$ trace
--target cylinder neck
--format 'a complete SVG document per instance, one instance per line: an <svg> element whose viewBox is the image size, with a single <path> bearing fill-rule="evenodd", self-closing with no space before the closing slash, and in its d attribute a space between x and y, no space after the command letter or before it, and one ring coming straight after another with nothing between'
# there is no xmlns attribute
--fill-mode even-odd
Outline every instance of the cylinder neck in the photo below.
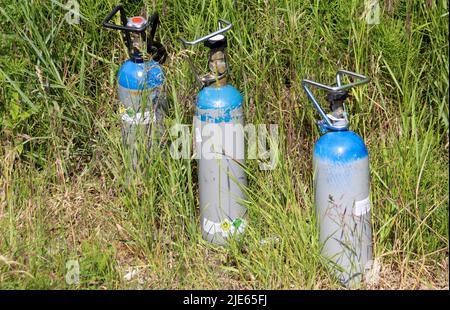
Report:
<svg viewBox="0 0 450 310"><path fill-rule="evenodd" d="M211 71L202 78L208 86L214 86L218 87L223 86L227 84L228 66L226 54L227 40L223 35L218 35L204 42L205 47L209 48L208 66Z"/></svg>
<svg viewBox="0 0 450 310"><path fill-rule="evenodd" d="M226 60L225 49L214 49L210 51L209 64L209 68L212 72L210 73L215 80L211 85L218 86L223 86L227 84L227 76L228 66Z"/></svg>
<svg viewBox="0 0 450 310"><path fill-rule="evenodd" d="M327 99L331 112L329 115L330 120L333 122L333 126L338 127L345 129L348 127L348 121L346 112L345 107L345 101L348 96L348 91L336 91L334 92L329 92L327 95Z"/></svg>

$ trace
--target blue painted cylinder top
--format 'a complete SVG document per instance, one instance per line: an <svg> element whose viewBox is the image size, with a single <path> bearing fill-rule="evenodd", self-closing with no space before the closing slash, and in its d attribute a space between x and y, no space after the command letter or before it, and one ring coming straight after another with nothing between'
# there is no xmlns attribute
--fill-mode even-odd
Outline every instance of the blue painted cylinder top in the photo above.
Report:
<svg viewBox="0 0 450 310"><path fill-rule="evenodd" d="M242 106L243 98L239 91L228 83L227 85L218 87L214 86L208 86L203 88L198 94L196 102L197 109L195 113L202 121L215 122L213 123L230 122L236 117L240 117L236 113Z"/></svg>
<svg viewBox="0 0 450 310"><path fill-rule="evenodd" d="M210 86L205 87L199 92L196 103L198 109L207 110L213 109L218 110L232 110L241 107L243 98L239 91L231 85L228 84L220 87Z"/></svg>
<svg viewBox="0 0 450 310"><path fill-rule="evenodd" d="M328 160L333 162L344 163L357 160L362 159L368 156L368 152L364 142L357 134L352 131L330 131L323 135L316 143L314 149L314 157L321 160Z"/></svg>
<svg viewBox="0 0 450 310"><path fill-rule="evenodd" d="M123 63L119 70L118 75L118 79L119 85L125 88L136 90L141 90L154 88L160 86L164 81L164 76L163 71L161 65L157 62L152 60L145 62L139 63L128 60Z"/></svg>

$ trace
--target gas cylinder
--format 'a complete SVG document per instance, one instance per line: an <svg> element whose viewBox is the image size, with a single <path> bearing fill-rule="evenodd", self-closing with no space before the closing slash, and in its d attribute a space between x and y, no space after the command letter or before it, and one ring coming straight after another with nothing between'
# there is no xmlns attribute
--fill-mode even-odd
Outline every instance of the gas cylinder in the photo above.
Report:
<svg viewBox="0 0 450 310"><path fill-rule="evenodd" d="M186 46L191 46L203 42L205 47L209 49L209 73L200 76L192 61L189 58L195 76L201 87L195 102L194 130L195 142L194 146L196 150L198 162L198 175L200 210L200 223L203 239L216 245L224 245L232 238L237 239L244 231L246 224L246 209L243 204L245 197L244 190L247 183L247 179L243 166L245 162L244 137L244 116L242 108L243 98L239 91L228 82L229 69L226 56L227 40L224 33L230 29L232 25L227 21L219 19L219 30L193 41L188 41L182 38L179 40Z"/></svg>
<svg viewBox="0 0 450 310"><path fill-rule="evenodd" d="M138 149L143 146L145 150L160 138L164 129L164 118L167 108L167 102L164 87L164 73L161 65L166 59L166 50L162 44L154 40L156 29L159 23L159 16L155 12L148 20L140 15L127 18L123 5L118 5L104 18L103 27L123 31L129 57L120 67L118 73L118 94L121 105L122 138L126 154L135 170L139 161L138 155L142 152ZM120 11L121 26L110 21Z"/></svg>
<svg viewBox="0 0 450 310"><path fill-rule="evenodd" d="M333 272L342 284L348 287L353 287L359 285L372 266L372 249L371 208L369 194L369 165L368 152L364 142L356 133L348 129L349 124L345 104L349 88L367 83L369 78L360 74L344 70L339 70L336 75L336 86L329 86L308 80L302 80L302 87L322 118L318 123L322 135L315 144L313 153L315 204L316 213L318 220L320 241L322 245L322 253L332 267ZM312 86L326 91L331 114L326 114L308 87ZM354 82L343 85L341 81L343 76L351 77Z"/></svg>

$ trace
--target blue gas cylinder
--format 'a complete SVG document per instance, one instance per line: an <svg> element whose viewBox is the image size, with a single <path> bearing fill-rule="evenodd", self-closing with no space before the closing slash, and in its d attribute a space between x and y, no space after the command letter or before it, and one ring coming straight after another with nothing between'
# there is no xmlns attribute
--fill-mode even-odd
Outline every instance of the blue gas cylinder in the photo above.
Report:
<svg viewBox="0 0 450 310"><path fill-rule="evenodd" d="M127 60L120 68L118 74L118 90L122 113L121 119L122 123L122 133L123 143L127 151L125 156L129 157L133 167L136 168L139 160L139 149L138 145L144 145L146 149L162 137L164 129L164 118L167 108L167 102L164 87L164 75L161 65L157 62L152 60L145 62L138 62L131 60Z"/></svg>
<svg viewBox="0 0 450 310"><path fill-rule="evenodd" d="M247 179L243 166L245 162L244 139L244 117L242 107L243 97L236 88L229 84L222 86L206 86L199 92L196 102L196 109L194 119L196 153L198 160L198 179L200 199L200 216L202 235L204 239L215 244L223 245L232 237L236 238L243 232L246 225L245 218L247 209L242 205L245 198L243 189L247 184Z"/></svg>
<svg viewBox="0 0 450 310"><path fill-rule="evenodd" d="M340 281L347 286L352 286L362 281L362 276L370 270L372 262L372 236L369 191L369 163L367 149L362 139L355 133L351 131L330 131L323 135L315 144L313 157L314 169L315 203L320 232L320 241L323 245L322 254L331 260L336 267L335 271Z"/></svg>
<svg viewBox="0 0 450 310"><path fill-rule="evenodd" d="M320 131L324 133L315 144L313 154L315 201L316 213L319 225L319 235L322 246L322 253L331 265L333 273L337 276L341 283L349 287L358 286L371 273L373 252L370 193L369 162L368 152L364 142L357 134L347 129L349 125L346 109L345 102L349 95L348 90L353 87L367 83L370 79L363 75L345 70L339 70L336 75L336 86L330 86L309 80L303 80L301 85L323 119L318 122ZM310 89L311 86L327 91L327 100L332 113L328 114L324 111ZM345 75L357 80L348 84L342 84L342 79Z"/></svg>
<svg viewBox="0 0 450 310"><path fill-rule="evenodd" d="M244 191L247 184L247 178L243 167L245 163L244 140L244 117L242 108L243 98L239 91L228 83L228 75L229 71L226 53L227 39L223 34L231 28L232 24L224 20L219 20L219 30L192 41L188 41L183 38L178 38L186 46L192 46L203 42L205 47L209 49L208 66L210 72L200 76L191 59L190 63L197 80L202 86L195 100L196 109L194 117L195 157L198 161L198 178L200 202L200 223L203 239L215 244L224 245L229 241L241 237L246 225L246 209L244 205L245 196Z"/></svg>
<svg viewBox="0 0 450 310"><path fill-rule="evenodd" d="M154 40L156 29L159 23L159 16L156 12L147 19L142 16L127 17L124 6L118 4L104 19L103 26L107 28L121 31L124 35L124 40L127 46L130 59L124 62L120 67L118 74L118 95L121 103L120 107L122 126L122 137L125 150L125 157L131 158L125 162L131 162L134 169L138 166L139 159L139 153L145 153L140 158L146 158L145 154L148 148L152 143L154 136L157 141L164 131L164 116L167 104L164 88L164 75L160 63L164 62L166 55L166 50L162 44ZM114 24L113 19L119 12L121 24Z"/></svg>

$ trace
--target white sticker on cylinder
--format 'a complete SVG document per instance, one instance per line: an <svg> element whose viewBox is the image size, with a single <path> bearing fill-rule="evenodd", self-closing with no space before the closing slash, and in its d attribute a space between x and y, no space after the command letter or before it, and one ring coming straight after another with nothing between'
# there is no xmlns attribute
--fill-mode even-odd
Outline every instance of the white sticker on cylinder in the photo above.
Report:
<svg viewBox="0 0 450 310"><path fill-rule="evenodd" d="M214 234L218 233L222 235L222 237L227 238L235 233L240 234L244 231L246 224L245 220L241 219L242 218L237 218L233 221L226 219L220 223L213 222L204 217L203 224L203 230L210 234Z"/></svg>
<svg viewBox="0 0 450 310"><path fill-rule="evenodd" d="M353 214L356 216L361 216L369 212L371 207L370 201L370 197L368 197L362 200L356 201L355 201L353 210Z"/></svg>

